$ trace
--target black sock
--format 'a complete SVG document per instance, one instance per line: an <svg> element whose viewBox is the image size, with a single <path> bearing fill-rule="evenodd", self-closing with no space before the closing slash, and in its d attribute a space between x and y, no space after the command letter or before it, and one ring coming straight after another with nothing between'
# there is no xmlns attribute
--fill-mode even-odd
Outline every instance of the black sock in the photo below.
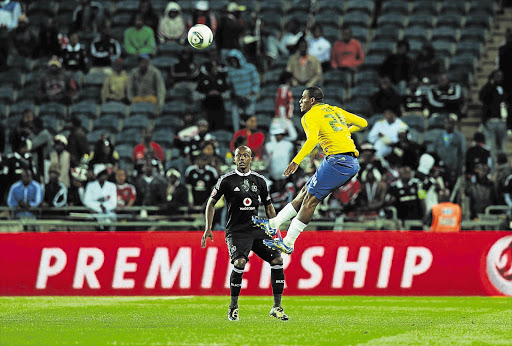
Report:
<svg viewBox="0 0 512 346"><path fill-rule="evenodd" d="M241 290L242 284L243 269L240 269L235 267L231 273L230 278L231 303L230 307L234 308L239 306L238 305L238 298Z"/></svg>
<svg viewBox="0 0 512 346"><path fill-rule="evenodd" d="M274 297L274 306L278 308L281 304L282 293L284 289L285 279L284 270L282 265L275 265L271 267L271 281L272 289Z"/></svg>

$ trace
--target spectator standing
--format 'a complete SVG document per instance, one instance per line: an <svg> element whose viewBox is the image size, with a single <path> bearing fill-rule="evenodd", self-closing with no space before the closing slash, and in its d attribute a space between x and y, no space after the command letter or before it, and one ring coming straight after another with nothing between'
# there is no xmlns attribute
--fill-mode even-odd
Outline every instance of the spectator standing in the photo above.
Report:
<svg viewBox="0 0 512 346"><path fill-rule="evenodd" d="M160 111L165 101L166 91L164 80L160 71L156 67L152 65L149 55L143 53L140 57L138 66L131 72L128 85L127 94L128 98L132 104L140 102L149 102L155 104Z"/></svg>
<svg viewBox="0 0 512 346"><path fill-rule="evenodd" d="M430 231L435 232L457 232L461 230L462 208L457 204L449 202L450 192L448 189L444 189L439 192L439 203L434 206L428 216L425 224L430 227Z"/></svg>
<svg viewBox="0 0 512 346"><path fill-rule="evenodd" d="M30 152L33 154L34 162L36 164L37 172L45 178L45 181L47 181L45 174L46 172L46 167L49 167L49 157L50 153L53 149L53 136L48 129L45 128L42 118L39 117L34 119L34 131L29 138L30 138L31 142Z"/></svg>
<svg viewBox="0 0 512 346"><path fill-rule="evenodd" d="M446 74L442 74L438 76L438 83L429 89L428 98L432 113L453 113L460 117L464 100L463 98L462 87L457 83L450 82Z"/></svg>
<svg viewBox="0 0 512 346"><path fill-rule="evenodd" d="M185 182L192 196L194 206L204 208L212 190L216 183L218 176L216 170L211 166L207 165L208 158L205 154L201 154L195 158L194 165L188 167L185 173Z"/></svg>
<svg viewBox="0 0 512 346"><path fill-rule="evenodd" d="M144 54L156 54L156 45L153 30L149 27L145 25L143 21L142 14L138 13L134 17L133 26L125 30L124 35L124 46L127 54L132 55L140 56Z"/></svg>
<svg viewBox="0 0 512 346"><path fill-rule="evenodd" d="M271 140L265 144L265 157L269 164L269 174L274 183L282 180L286 180L286 177L283 177L283 173L286 169L289 162L293 159L294 149L294 144L284 138L287 132L285 128L276 126L270 130Z"/></svg>
<svg viewBox="0 0 512 346"><path fill-rule="evenodd" d="M84 206L95 212L94 216L100 224L100 230L104 230L104 225L117 220L116 219L115 209L117 205L117 191L116 184L107 180L109 173L107 167L104 165L99 164L94 167L95 180L88 183L86 187L83 202Z"/></svg>
<svg viewBox="0 0 512 346"><path fill-rule="evenodd" d="M44 192L44 196L42 204L45 207L49 207L58 208L63 207L67 205L67 188L60 180L60 175L61 167L57 164L51 164L49 170L49 182L45 185Z"/></svg>
<svg viewBox="0 0 512 346"><path fill-rule="evenodd" d="M466 174L471 176L475 174L475 168L477 164L482 163L487 164L491 168L493 167L492 162L492 158L491 153L489 149L485 144L486 140L485 135L480 132L475 132L473 137L474 145L470 147L467 151L466 156Z"/></svg>
<svg viewBox="0 0 512 346"><path fill-rule="evenodd" d="M68 190L68 206L84 206L83 202L85 193L86 179L87 181L86 173L86 169L81 169L80 167L76 167L71 170L71 185Z"/></svg>
<svg viewBox="0 0 512 346"><path fill-rule="evenodd" d="M75 81L62 69L62 65L57 57L53 57L48 63L48 68L41 78L39 90L39 102L58 102L66 105L70 105L77 88Z"/></svg>
<svg viewBox="0 0 512 346"><path fill-rule="evenodd" d="M51 152L49 157L50 159L50 167L54 166L60 168L59 175L59 181L65 185L69 189L70 185L71 154L65 149L68 144L67 138L63 134L59 134L54 137L54 151Z"/></svg>
<svg viewBox="0 0 512 346"><path fill-rule="evenodd" d="M103 6L100 2L88 0L80 0L80 5L76 7L75 11L73 13L73 21L72 30L81 31L95 32L97 28L104 18L104 10Z"/></svg>
<svg viewBox="0 0 512 346"><path fill-rule="evenodd" d="M105 79L102 86L102 94L101 92L102 104L110 101L128 103L127 91L130 77L127 73L124 68L124 62L122 58L117 58L112 65L112 74L108 75Z"/></svg>
<svg viewBox="0 0 512 346"><path fill-rule="evenodd" d="M216 32L217 26L217 20L214 13L210 11L209 5L208 1L200 0L195 3L194 8L191 19L189 22L189 28L196 24L202 24L207 26L211 28L212 32Z"/></svg>
<svg viewBox="0 0 512 346"><path fill-rule="evenodd" d="M506 28L506 41L499 47L498 54L498 60L497 65L503 75L503 86L506 93L512 98L512 67L510 63L512 60L512 28Z"/></svg>
<svg viewBox="0 0 512 346"><path fill-rule="evenodd" d="M39 38L37 42L37 47L38 49L37 56L46 57L57 56L60 54L63 47L61 43L64 39L64 37L60 32L55 18L49 17L47 23L42 25L39 31Z"/></svg>
<svg viewBox="0 0 512 346"><path fill-rule="evenodd" d="M291 90L291 86L293 83L293 75L287 71L283 71L279 78L279 86L277 90L275 101L275 112L274 117L282 119L291 119L293 116L294 104L293 99L293 95Z"/></svg>
<svg viewBox="0 0 512 346"><path fill-rule="evenodd" d="M228 90L227 77L227 68L217 59L213 58L204 64L200 69L200 73L198 77L197 92L205 95L205 96L202 102L202 108L204 111L211 129L214 130L225 129L225 104L222 94Z"/></svg>
<svg viewBox="0 0 512 346"><path fill-rule="evenodd" d="M232 118L233 128L235 132L239 130L240 126L240 121L241 115L255 115L256 98L260 90L260 84L259 75L256 68L253 64L246 62L245 58L239 50L233 49L227 54L228 66L228 70L227 81L231 91L233 103L232 106Z"/></svg>
<svg viewBox="0 0 512 346"><path fill-rule="evenodd" d="M193 49L188 47L183 49L179 57L178 62L172 65L170 69L169 84L174 84L175 87L176 84L183 83L182 85L186 87L191 90L194 90L198 84L195 84L197 78L200 72L200 68L194 61L194 55L191 49Z"/></svg>
<svg viewBox="0 0 512 346"><path fill-rule="evenodd" d="M416 73L414 62L408 55L410 48L408 41L404 40L397 41L396 53L389 55L380 67L380 75L389 77L392 83L397 86L400 91L400 95L404 93L407 81Z"/></svg>
<svg viewBox="0 0 512 346"><path fill-rule="evenodd" d="M393 145L392 152L385 158L389 161L393 160L395 162L400 166L409 166L414 172L418 167L420 158L424 151L424 148L420 144L413 141L409 138L410 136L409 129L400 129L398 133L398 142Z"/></svg>
<svg viewBox="0 0 512 346"><path fill-rule="evenodd" d="M331 63L330 61L331 57L332 44L323 36L323 30L320 24L316 23L311 29L311 36L307 38L308 48L308 54L316 57L319 61L322 67L323 72L327 71L330 67Z"/></svg>
<svg viewBox="0 0 512 346"><path fill-rule="evenodd" d="M158 35L160 43L169 42L181 42L185 40L187 35L188 29L188 25L181 12L181 8L176 2L170 1L165 10L164 16L160 20L158 31Z"/></svg>
<svg viewBox="0 0 512 346"><path fill-rule="evenodd" d="M489 141L492 152L496 155L498 152L505 151L507 139L507 128L510 123L508 113L508 105L507 101L509 98L503 86L503 73L499 70L494 70L490 75L487 82L479 92L479 98L482 103L482 121L486 135Z"/></svg>
<svg viewBox="0 0 512 346"><path fill-rule="evenodd" d="M10 32L10 45L9 50L11 55L19 56L27 58L37 58L37 48L38 36L36 32L33 27L29 26L29 20L25 14L22 14L18 20L18 27Z"/></svg>
<svg viewBox="0 0 512 346"><path fill-rule="evenodd" d="M397 118L396 113L392 110L388 109L384 111L384 119L377 121L373 126L368 135L368 141L374 145L377 156L385 157L391 153L393 144L397 143L399 139L398 134L402 131L407 130L407 126L401 119Z"/></svg>
<svg viewBox="0 0 512 346"><path fill-rule="evenodd" d="M470 205L471 219L477 218L479 213L484 213L486 207L496 204L497 200L494 185L489 178L490 169L486 163L478 163L475 167L475 174L471 180L471 183L466 185L466 195L468 196Z"/></svg>
<svg viewBox="0 0 512 346"><path fill-rule="evenodd" d="M230 144L231 151L234 152L237 147L235 144L239 137L245 138L247 140L246 144L251 150L255 159L261 159L263 152L264 147L265 137L264 133L257 130L257 125L258 125L256 116L249 116L245 122L245 128L238 131L234 134Z"/></svg>
<svg viewBox="0 0 512 346"><path fill-rule="evenodd" d="M175 169L171 168L166 172L167 180L167 210L172 214L178 214L180 213L179 209L182 207L187 207L189 203L188 200L188 191L186 187L182 184L181 179L181 174Z"/></svg>
<svg viewBox="0 0 512 346"><path fill-rule="evenodd" d="M285 24L285 31L281 39L281 47L284 47L287 51L286 55L290 54L294 54L296 52L297 44L300 39L304 37L304 33L301 29L301 23L296 18L292 18Z"/></svg>
<svg viewBox="0 0 512 346"><path fill-rule="evenodd" d="M123 169L119 169L116 173L117 202L116 209L120 209L133 206L135 202L136 198L136 190L133 185L126 182L126 173Z"/></svg>
<svg viewBox="0 0 512 346"><path fill-rule="evenodd" d="M464 167L466 154L466 143L464 135L459 131L454 129L458 120L455 114L451 114L444 120L444 130L434 141L435 153L443 163L445 170L445 180L448 184L448 186L452 191L458 178L462 175Z"/></svg>
<svg viewBox="0 0 512 346"><path fill-rule="evenodd" d="M89 154L89 144L86 133L87 133L86 129L83 127L80 119L76 117L72 117L70 122L71 124L70 129L70 133L66 150L70 153L71 161L71 167L77 167L80 163L83 157Z"/></svg>
<svg viewBox="0 0 512 346"><path fill-rule="evenodd" d="M382 180L382 175L376 167L369 166L364 170L362 171L359 177L361 184L361 190L356 200L357 210L367 214L374 215L378 214L385 205L386 202L387 186Z"/></svg>
<svg viewBox="0 0 512 346"><path fill-rule="evenodd" d="M379 90L371 96L371 102L372 108L374 113L384 113L385 110L389 109L393 111L397 116L401 116L401 98L399 94L394 89L389 78L390 77L384 77L380 78L380 83Z"/></svg>
<svg viewBox="0 0 512 346"><path fill-rule="evenodd" d="M334 44L331 56L331 66L336 69L355 71L364 61L365 56L361 46L360 42L352 37L352 29L347 25L342 25L340 32L341 40L337 40Z"/></svg>
<svg viewBox="0 0 512 346"><path fill-rule="evenodd" d="M412 76L409 80L404 94L401 98L401 102L403 111L402 114L405 115L422 115L427 116L430 114L429 110L429 106L427 94L424 88L421 87L417 76Z"/></svg>
<svg viewBox="0 0 512 346"><path fill-rule="evenodd" d="M392 183L388 191L390 203L397 209L397 215L400 220L422 220L425 215L425 209L424 202L425 192L422 187L421 181L413 177L411 168L407 166L399 167L399 179Z"/></svg>
<svg viewBox="0 0 512 346"><path fill-rule="evenodd" d="M159 23L160 19L158 14L155 11L152 5L151 0L141 0L139 3L138 13L142 14L142 20L143 18L144 25L150 27L153 31L156 42L158 42L158 38L157 36Z"/></svg>
<svg viewBox="0 0 512 346"><path fill-rule="evenodd" d="M494 175L495 189L497 192L497 203L501 205L507 204L512 206L512 199L509 199L510 204L506 202L504 198L505 196L506 186L509 185L510 181L512 178L512 166L508 162L507 155L504 153L499 153L497 156L497 164Z"/></svg>
<svg viewBox="0 0 512 346"><path fill-rule="evenodd" d="M425 193L424 204L425 202L425 209L428 214L431 211L433 206L439 203L438 192L445 189L444 179L440 176L438 167L435 166L436 162L435 158L431 155L425 152L419 159L419 164L417 170L416 168L415 177L422 182L422 186Z"/></svg>
<svg viewBox="0 0 512 346"><path fill-rule="evenodd" d="M439 74L444 72L443 64L440 59L436 57L434 49L430 43L424 43L422 47L415 60L416 64L417 72L415 76L422 82L425 84L430 84Z"/></svg>
<svg viewBox="0 0 512 346"><path fill-rule="evenodd" d="M159 174L155 170L151 160L145 160L142 169L143 173L137 177L135 186L137 193L135 205L142 206L164 206L166 202L166 189L167 185L165 179Z"/></svg>
<svg viewBox="0 0 512 346"><path fill-rule="evenodd" d="M289 58L286 70L287 71L292 73L294 80L294 85L303 85L307 87L313 86L322 82L323 78L322 66L317 58L308 54L308 42L302 37L298 42L298 52L293 55Z"/></svg>
<svg viewBox="0 0 512 346"><path fill-rule="evenodd" d="M240 38L245 29L240 17L242 12L237 4L231 1L227 6L226 11L221 16L214 36L217 50L219 50L222 61L225 60L228 52L234 49L240 50ZM244 7L240 8L244 10Z"/></svg>
<svg viewBox="0 0 512 346"><path fill-rule="evenodd" d="M37 207L41 204L43 197L43 191L41 186L38 182L33 180L32 174L32 170L26 168L21 171L21 179L10 186L7 201L8 206L14 209L14 218L37 218L29 209Z"/></svg>
<svg viewBox="0 0 512 346"><path fill-rule="evenodd" d="M111 27L107 25L102 28L101 34L95 38L91 44L90 49L91 60L92 66L104 68L110 67L121 55L121 47L118 41L112 37L112 32Z"/></svg>

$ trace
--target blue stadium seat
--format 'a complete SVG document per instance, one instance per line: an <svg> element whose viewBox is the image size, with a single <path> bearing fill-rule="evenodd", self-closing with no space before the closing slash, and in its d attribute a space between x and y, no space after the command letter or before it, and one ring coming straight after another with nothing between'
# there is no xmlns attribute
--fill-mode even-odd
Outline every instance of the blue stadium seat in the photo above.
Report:
<svg viewBox="0 0 512 346"><path fill-rule="evenodd" d="M86 100L90 102L97 103L99 103L101 99L101 87L91 86L89 87L85 87L79 91L78 95L78 99L81 101L85 101Z"/></svg>
<svg viewBox="0 0 512 346"><path fill-rule="evenodd" d="M466 18L465 27L477 27L481 28L490 29L492 22L492 17L486 14L477 13L475 14L469 14Z"/></svg>
<svg viewBox="0 0 512 346"><path fill-rule="evenodd" d="M59 130L59 123L58 119L51 115L43 115L45 114L41 115L38 117L42 120L44 128L48 129L50 132L55 133Z"/></svg>
<svg viewBox="0 0 512 346"><path fill-rule="evenodd" d="M264 75L264 79L262 80L263 84L271 84L276 85L274 84L278 83L279 77L281 74L283 70L284 69L274 69L267 71Z"/></svg>
<svg viewBox="0 0 512 346"><path fill-rule="evenodd" d="M373 0L348 0L350 1L345 1L345 13L351 13L355 11L359 11L364 12L370 15L373 13L375 5Z"/></svg>
<svg viewBox="0 0 512 346"><path fill-rule="evenodd" d="M11 104L13 103L15 99L14 94L14 90L13 92L12 88L6 86L2 86L1 88L0 86L0 103L5 104Z"/></svg>
<svg viewBox="0 0 512 346"><path fill-rule="evenodd" d="M22 116L21 114L14 114L16 115L11 115L3 121L7 131L13 131L21 120ZM8 138L7 134L6 133L6 138Z"/></svg>
<svg viewBox="0 0 512 346"><path fill-rule="evenodd" d="M135 128L140 130L149 126L149 120L147 115L145 114L135 114L124 119L122 128L123 130Z"/></svg>
<svg viewBox="0 0 512 346"><path fill-rule="evenodd" d="M111 115L103 115L93 121L93 129L96 130L100 130L100 129L107 133L111 133L114 134L118 132L119 132L119 117L113 114L109 114Z"/></svg>
<svg viewBox="0 0 512 346"><path fill-rule="evenodd" d="M153 134L153 141L154 141L162 146L162 147L167 148L172 148L174 144L175 134L172 130L173 129L165 128L159 128L161 129L156 129Z"/></svg>
<svg viewBox="0 0 512 346"><path fill-rule="evenodd" d="M471 14L476 13L484 13L490 16L494 15L494 8L495 2L491 1L483 0L472 0L470 3L469 13Z"/></svg>
<svg viewBox="0 0 512 346"><path fill-rule="evenodd" d="M468 73L473 73L475 70L477 64L477 60L473 55L465 54L463 55L456 55L451 58L450 63L450 70L454 71L452 70L464 71Z"/></svg>
<svg viewBox="0 0 512 346"><path fill-rule="evenodd" d="M429 14L424 14L421 13L417 14L413 14L409 16L409 23L412 23L416 26L421 26L425 28L432 28L434 24L434 21L435 17Z"/></svg>
<svg viewBox="0 0 512 346"><path fill-rule="evenodd" d="M322 0L319 4L319 10L322 11L318 13L333 12L339 15L343 14L344 10L344 4L342 1L334 0Z"/></svg>
<svg viewBox="0 0 512 346"><path fill-rule="evenodd" d="M441 40L452 42L454 43L457 42L458 32L457 28L444 26L442 27L437 27L432 30L432 34L431 39L432 41Z"/></svg>
<svg viewBox="0 0 512 346"><path fill-rule="evenodd" d="M447 73L447 75L450 81L456 82L467 88L469 88L473 80L472 74L467 72L467 71L460 69L461 70L454 69L450 69Z"/></svg>
<svg viewBox="0 0 512 346"><path fill-rule="evenodd" d="M324 96L325 100L326 103L338 106L344 102L344 89L345 88L334 85L331 85L323 87Z"/></svg>
<svg viewBox="0 0 512 346"><path fill-rule="evenodd" d="M364 45L368 40L368 29L364 27L356 26L355 27L351 27L352 31L352 37L357 40L362 44Z"/></svg>
<svg viewBox="0 0 512 346"><path fill-rule="evenodd" d="M280 31L282 27L282 14L277 11L269 10L265 12L260 14L262 19L263 19L265 27ZM325 23L323 20L321 23Z"/></svg>
<svg viewBox="0 0 512 346"><path fill-rule="evenodd" d="M381 14L385 14L389 14L387 13L402 15L406 16L409 12L409 2L407 1L385 1L382 6Z"/></svg>
<svg viewBox="0 0 512 346"><path fill-rule="evenodd" d="M399 28L403 28L405 25L405 21L406 17L400 14L388 13L379 17L378 21L377 21L379 26L394 26Z"/></svg>
<svg viewBox="0 0 512 346"><path fill-rule="evenodd" d="M16 89L20 89L23 85L22 74L20 71L16 70L9 71L9 70L4 72L0 72L0 86L5 86L5 87L9 86Z"/></svg>
<svg viewBox="0 0 512 346"><path fill-rule="evenodd" d="M169 71L171 66L177 63L178 62L178 58L173 56L161 56L153 59L152 62L153 66L157 67L160 71Z"/></svg>
<svg viewBox="0 0 512 346"><path fill-rule="evenodd" d="M379 54L386 55L386 56L392 53L393 53L395 47L396 41L394 40L391 40L387 41L372 41L368 49L368 53L366 53L370 55Z"/></svg>
<svg viewBox="0 0 512 346"><path fill-rule="evenodd" d="M121 27L126 28L130 26L131 24L132 18L132 14L128 13L121 13L113 16L112 21L111 20L112 27Z"/></svg>
<svg viewBox="0 0 512 346"><path fill-rule="evenodd" d="M443 134L444 130L442 129L430 129L432 130L425 131L423 135L423 143L426 147L427 152L434 152L435 150L434 144L433 144L436 139Z"/></svg>
<svg viewBox="0 0 512 346"><path fill-rule="evenodd" d="M383 63L386 58L386 56L382 54L374 54L372 55L366 56L363 65L362 63L362 67L366 69L369 68L373 68L378 67Z"/></svg>
<svg viewBox="0 0 512 346"><path fill-rule="evenodd" d="M171 128L176 130L181 128L183 125L183 120L181 117L174 115L164 115L155 119L154 127L157 129L160 128Z"/></svg>
<svg viewBox="0 0 512 346"><path fill-rule="evenodd" d="M165 103L162 110L162 115L168 115L181 116L186 112L187 108L187 104L185 101L178 100Z"/></svg>
<svg viewBox="0 0 512 346"><path fill-rule="evenodd" d="M65 105L54 102L49 102L47 103L41 104L39 108L39 114L42 115L50 115L63 119L67 116L67 110Z"/></svg>
<svg viewBox="0 0 512 346"><path fill-rule="evenodd" d="M406 123L409 127L414 129L420 132L424 131L426 127L425 123L425 119L423 116L417 115L409 115L401 117L401 120Z"/></svg>
<svg viewBox="0 0 512 346"><path fill-rule="evenodd" d="M168 43L163 43L159 45L158 53L162 56L176 57L180 55L183 50L183 45L180 44L175 42L166 42Z"/></svg>
<svg viewBox="0 0 512 346"><path fill-rule="evenodd" d="M426 43L429 39L429 35L428 30L421 26L414 25L414 23L409 23L409 26L405 29L404 30L403 38L409 41L414 40L420 40Z"/></svg>
<svg viewBox="0 0 512 346"><path fill-rule="evenodd" d="M150 117L154 117L156 114L156 107L154 104L146 102L138 102L140 103L135 103L131 105L130 110L130 115L133 114L143 114Z"/></svg>
<svg viewBox="0 0 512 346"><path fill-rule="evenodd" d="M96 72L94 73L89 73L85 76L84 80L84 84L85 86L89 86L102 87L104 81L107 75L101 72Z"/></svg>
<svg viewBox="0 0 512 346"><path fill-rule="evenodd" d="M103 129L98 129L93 131L92 131L87 134L87 138L90 146L91 146L91 149L94 148L94 144L99 140L102 135L109 134L109 132L108 132Z"/></svg>
<svg viewBox="0 0 512 346"><path fill-rule="evenodd" d="M417 0L413 2L412 14L425 14L429 15L434 16L437 14L438 9L437 2L435 1L426 0L424 1L419 1Z"/></svg>
<svg viewBox="0 0 512 346"><path fill-rule="evenodd" d="M365 12L359 11L352 11L349 15L345 15L343 18L343 24L345 24L351 26L360 26L367 27L370 25L371 19L371 15Z"/></svg>
<svg viewBox="0 0 512 346"><path fill-rule="evenodd" d="M334 11L330 11L332 12L326 12L316 18L316 22L323 26L325 31L325 26L330 25L331 25L337 28L339 27L340 20L341 18L339 14ZM263 18L267 19L267 16Z"/></svg>
<svg viewBox="0 0 512 346"><path fill-rule="evenodd" d="M260 89L259 97L262 98L275 98L277 94L277 86L273 85L266 85ZM325 78L325 73L324 76Z"/></svg>
<svg viewBox="0 0 512 346"><path fill-rule="evenodd" d="M408 41L410 49L409 54L412 56L417 56L425 43L425 42L426 41L422 40L413 39Z"/></svg>
<svg viewBox="0 0 512 346"><path fill-rule="evenodd" d="M93 118L97 116L97 105L88 101L83 101L78 103L71 106L70 114L73 115L81 114Z"/></svg>
<svg viewBox="0 0 512 346"><path fill-rule="evenodd" d="M328 41L333 43L334 42L338 39L339 35L339 30L337 27L330 25L324 25L323 28L323 35Z"/></svg>
<svg viewBox="0 0 512 346"><path fill-rule="evenodd" d="M118 153L120 160L128 161L131 162L132 160L133 146L129 144L123 144L119 145L116 145L115 150Z"/></svg>
<svg viewBox="0 0 512 346"><path fill-rule="evenodd" d="M469 54L477 58L479 58L481 55L483 51L484 47L482 43L478 41L472 40L474 39L471 39L467 40L462 40L458 43L455 54L458 55L462 55Z"/></svg>
<svg viewBox="0 0 512 346"><path fill-rule="evenodd" d="M293 0L289 9L287 13L288 15L293 13L300 12L309 12L310 6L310 2L308 1L297 0Z"/></svg>
<svg viewBox="0 0 512 346"><path fill-rule="evenodd" d="M379 75L377 71L375 70L364 70L366 71L361 71L357 72L356 77L356 83L359 84L369 84L378 85L379 81Z"/></svg>
<svg viewBox="0 0 512 346"><path fill-rule="evenodd" d="M27 15L30 19L30 23L32 26L33 22L32 21L34 17L40 16L45 17L49 17L53 16L56 12L56 3L53 1L38 1L36 2L31 2L28 6L26 12L27 10Z"/></svg>
<svg viewBox="0 0 512 346"><path fill-rule="evenodd" d="M400 35L400 33L401 29L395 26L385 26L383 27L379 27L375 29L375 33L374 40L393 40L397 41Z"/></svg>
<svg viewBox="0 0 512 346"><path fill-rule="evenodd" d="M15 116L17 115L21 115L24 110L27 109L31 110L35 115L35 106L33 102L28 102L24 100L23 100L10 106L9 111L9 117Z"/></svg>
<svg viewBox="0 0 512 346"><path fill-rule="evenodd" d="M111 101L101 105L100 110L100 112L101 116L112 115L116 115L120 117L124 117L126 116L128 112L128 108L127 107L124 103Z"/></svg>
<svg viewBox="0 0 512 346"><path fill-rule="evenodd" d="M267 15L271 13L276 13L280 15L281 17L284 13L284 9L285 7L283 1L263 1L261 5L260 11L260 15L264 18L266 18L266 14Z"/></svg>
<svg viewBox="0 0 512 346"><path fill-rule="evenodd" d="M256 104L256 113L260 114L260 113L264 114L268 114L272 116L274 115L275 111L274 109L275 105L274 98L269 98L271 99L265 98L267 99L260 99Z"/></svg>
<svg viewBox="0 0 512 346"><path fill-rule="evenodd" d="M433 41L432 44L437 56L442 57L451 57L454 51L454 45L452 42L444 41Z"/></svg>
<svg viewBox="0 0 512 346"><path fill-rule="evenodd" d="M461 35L460 39L461 41L470 40L470 39L479 41L480 43L484 43L486 40L488 36L488 31L486 28L476 27L466 27L461 30Z"/></svg>
<svg viewBox="0 0 512 346"><path fill-rule="evenodd" d="M324 83L327 87L327 85L334 86L341 88L349 86L350 80L350 76L348 72L337 70L329 70L324 73Z"/></svg>
<svg viewBox="0 0 512 346"><path fill-rule="evenodd" d="M456 28L460 28L462 26L463 20L463 15L451 13L441 13L437 18L437 24L436 24L438 27L445 26Z"/></svg>
<svg viewBox="0 0 512 346"><path fill-rule="evenodd" d="M378 91L378 87L375 86L370 84L362 84L355 86L351 91L351 100L355 100L362 99L366 100L368 102L372 95L376 93Z"/></svg>
<svg viewBox="0 0 512 346"><path fill-rule="evenodd" d="M370 102L366 100L360 99L356 99L356 100L346 103L344 107L343 108L348 111L355 114L360 115L366 118L372 113Z"/></svg>
<svg viewBox="0 0 512 346"><path fill-rule="evenodd" d="M264 129L267 133L268 132L273 119L273 116L268 114L258 113L257 112L256 118L257 116L257 120L258 128Z"/></svg>
<svg viewBox="0 0 512 346"><path fill-rule="evenodd" d="M92 127L93 123L91 119L88 116L80 114L76 114L75 117L80 120L81 126L85 128L87 131L91 131L93 129Z"/></svg>
<svg viewBox="0 0 512 346"><path fill-rule="evenodd" d="M124 130L116 135L116 145L127 144L134 146L139 143L141 142L141 130L136 128L131 128Z"/></svg>
<svg viewBox="0 0 512 346"><path fill-rule="evenodd" d="M230 143L233 137L233 133L229 131L225 130L214 130L216 131L212 131L211 133L219 143Z"/></svg>
<svg viewBox="0 0 512 346"><path fill-rule="evenodd" d="M452 0L450 1L443 1L441 2L442 6L440 12L442 14L452 14L465 15L467 11L467 2L464 0Z"/></svg>
<svg viewBox="0 0 512 346"><path fill-rule="evenodd" d="M127 13L131 15L138 11L139 3L139 1L135 0L122 0L124 1L119 1L116 6L115 16L116 14L116 16L122 13Z"/></svg>

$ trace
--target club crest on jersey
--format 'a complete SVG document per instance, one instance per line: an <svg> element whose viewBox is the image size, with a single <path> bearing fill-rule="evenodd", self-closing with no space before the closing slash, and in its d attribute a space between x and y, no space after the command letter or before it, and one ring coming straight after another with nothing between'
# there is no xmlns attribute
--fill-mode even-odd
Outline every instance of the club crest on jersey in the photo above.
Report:
<svg viewBox="0 0 512 346"><path fill-rule="evenodd" d="M250 185L248 179L244 179L242 186L243 193L244 192L249 192L250 188Z"/></svg>
<svg viewBox="0 0 512 346"><path fill-rule="evenodd" d="M253 192L257 192L258 190L257 186L253 184L251 187L251 191Z"/></svg>

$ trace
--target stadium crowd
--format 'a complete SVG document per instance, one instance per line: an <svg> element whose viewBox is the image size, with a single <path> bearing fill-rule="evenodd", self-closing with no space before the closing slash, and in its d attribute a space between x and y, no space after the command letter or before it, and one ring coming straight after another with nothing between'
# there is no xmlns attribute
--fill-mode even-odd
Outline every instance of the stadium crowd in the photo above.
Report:
<svg viewBox="0 0 512 346"><path fill-rule="evenodd" d="M254 153L253 169L266 175L276 210L288 203L314 172L324 154L316 149L290 179L281 175L304 139L297 104L304 87L316 85L323 87L327 102L367 118L370 129L354 136L360 155L360 175L331 195L319 210L319 217L334 218L342 214L359 220L391 216L386 206L395 206L399 220L425 220L435 204L448 199L461 205L464 195L469 202L467 218L475 219L490 205L512 205L512 167L507 161L505 144L512 128L509 115L512 91L512 29L508 29L506 42L500 47L497 67L480 93L482 123L469 144L459 130L461 118L466 117L467 84L454 75L432 39L411 50L410 37L392 36L394 51L382 48L385 55L376 63L374 57L380 46L367 44L356 14L347 11L342 23L324 35L327 12L322 20L314 1L294 1L286 18L279 2L236 2L198 1L12 1L0 1L0 33L3 43L0 49L0 181L0 205L12 207L11 217L36 217L33 210L38 207L86 206L99 218L111 218L130 206L158 206L164 215L179 214L185 208L202 210L218 177L233 167L232 153L237 146L248 145ZM209 25L214 32L214 44L203 52L191 49L186 40L188 30L195 22ZM382 34L394 28L381 23L388 7L369 1L371 13L367 26Z"/></svg>

